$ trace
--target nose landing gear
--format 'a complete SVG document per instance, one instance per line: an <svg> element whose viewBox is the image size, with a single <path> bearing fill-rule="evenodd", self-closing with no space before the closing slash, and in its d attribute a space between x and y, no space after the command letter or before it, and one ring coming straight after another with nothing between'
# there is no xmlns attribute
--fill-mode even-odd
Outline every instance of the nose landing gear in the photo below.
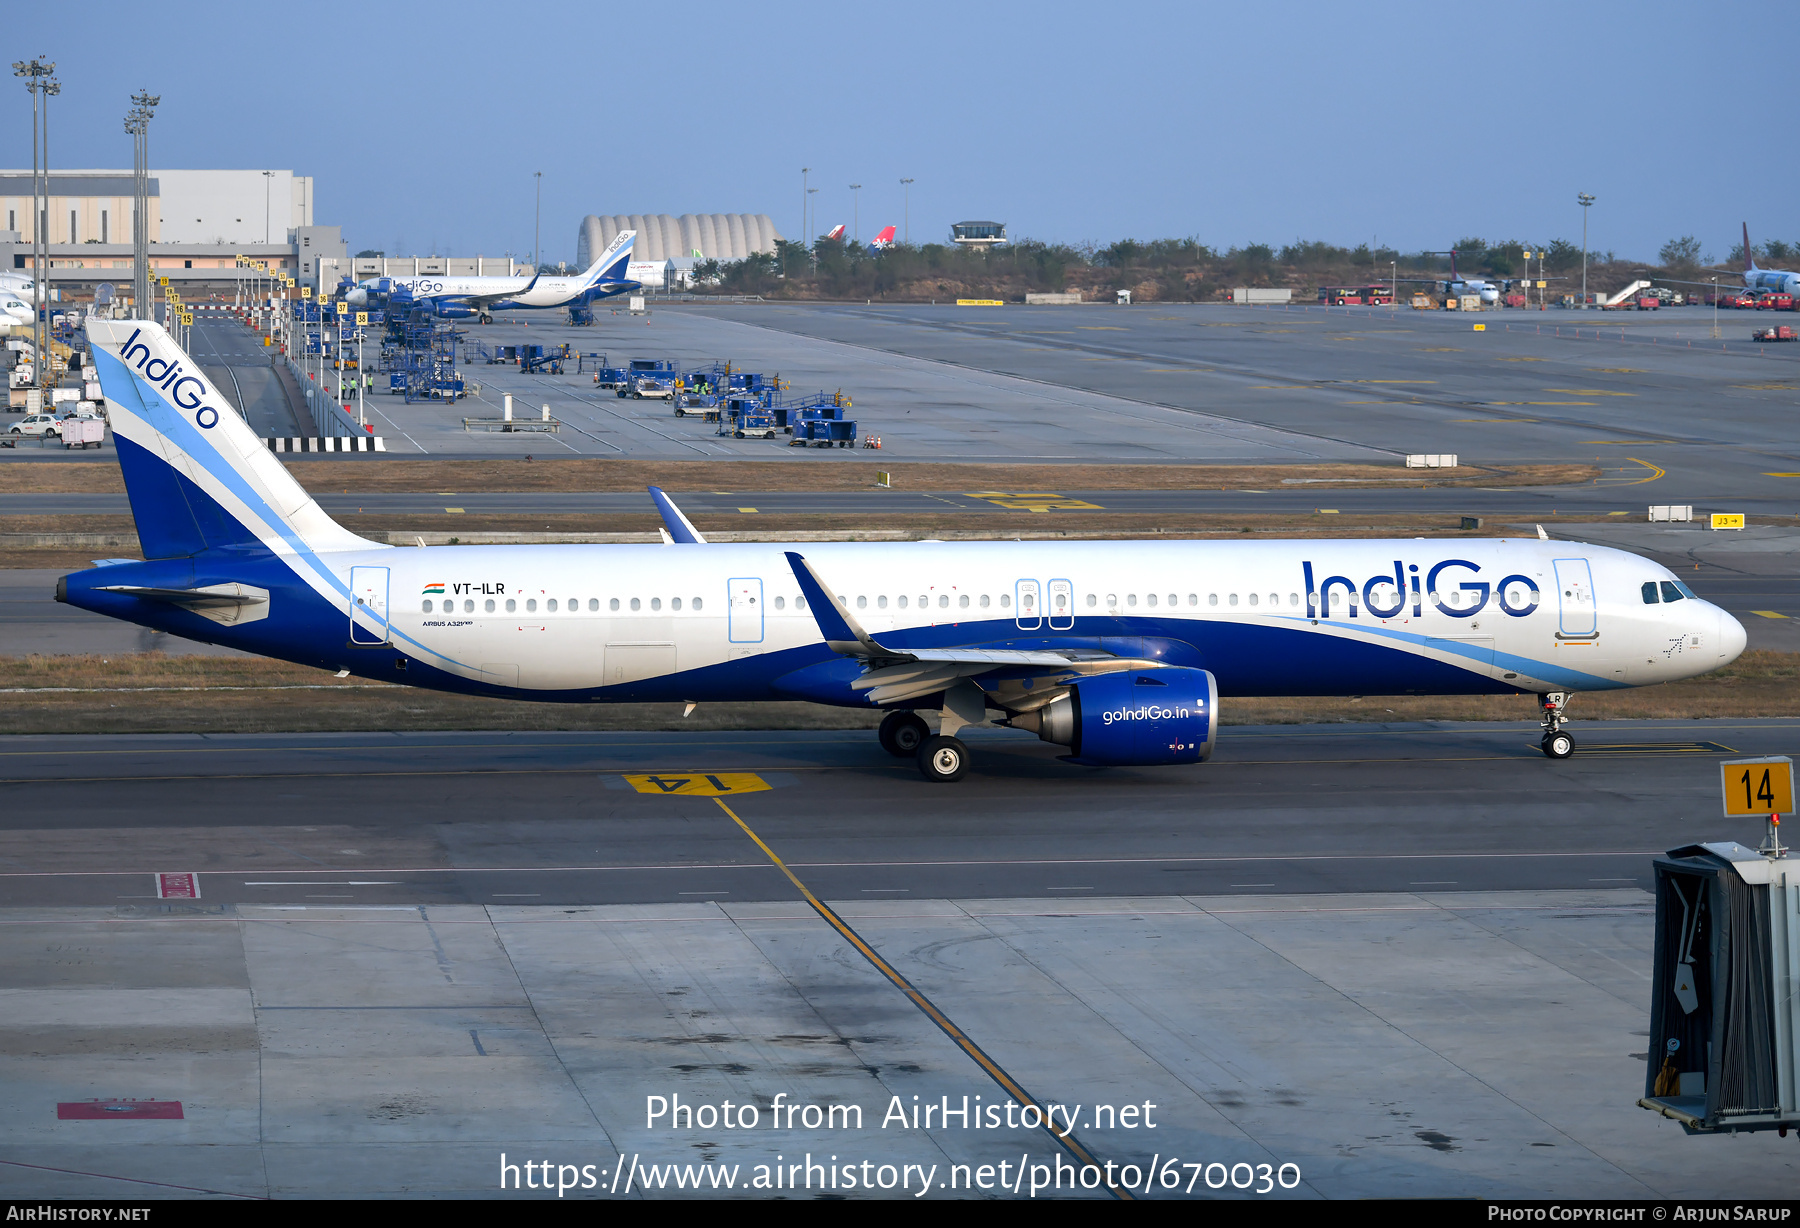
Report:
<svg viewBox="0 0 1800 1228"><path fill-rule="evenodd" d="M1541 724L1544 731L1540 745L1544 756L1553 759L1568 759L1572 754L1574 745L1572 737L1561 729L1564 719L1563 712L1569 697L1568 692L1550 692L1539 696L1540 705L1543 715Z"/></svg>

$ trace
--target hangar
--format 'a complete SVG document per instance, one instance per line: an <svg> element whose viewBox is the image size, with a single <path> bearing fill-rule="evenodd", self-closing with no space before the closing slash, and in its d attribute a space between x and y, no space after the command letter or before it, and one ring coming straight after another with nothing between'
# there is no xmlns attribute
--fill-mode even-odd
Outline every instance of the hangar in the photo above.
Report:
<svg viewBox="0 0 1800 1228"><path fill-rule="evenodd" d="M642 262L698 257L722 260L739 260L756 253L773 253L780 236L768 214L685 214L680 216L664 215L587 215L577 233L576 266L585 268L623 230L638 231L633 259Z"/></svg>

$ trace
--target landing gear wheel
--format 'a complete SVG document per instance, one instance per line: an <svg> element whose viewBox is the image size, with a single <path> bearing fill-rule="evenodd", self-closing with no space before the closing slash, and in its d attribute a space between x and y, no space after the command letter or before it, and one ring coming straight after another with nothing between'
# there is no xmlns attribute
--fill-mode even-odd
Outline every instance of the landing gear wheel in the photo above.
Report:
<svg viewBox="0 0 1800 1228"><path fill-rule="evenodd" d="M921 774L926 780L935 783L949 783L960 779L966 772L968 764L968 749L958 738L941 736L928 737L920 746L917 755L917 760Z"/></svg>
<svg viewBox="0 0 1800 1228"><path fill-rule="evenodd" d="M1568 759L1573 753L1573 740L1569 734L1559 731L1545 736L1540 746L1545 756L1554 759Z"/></svg>
<svg viewBox="0 0 1800 1228"><path fill-rule="evenodd" d="M912 758L916 756L920 747L930 735L929 727L924 720L911 711L896 711L885 716L879 728L878 735L882 747L895 757Z"/></svg>

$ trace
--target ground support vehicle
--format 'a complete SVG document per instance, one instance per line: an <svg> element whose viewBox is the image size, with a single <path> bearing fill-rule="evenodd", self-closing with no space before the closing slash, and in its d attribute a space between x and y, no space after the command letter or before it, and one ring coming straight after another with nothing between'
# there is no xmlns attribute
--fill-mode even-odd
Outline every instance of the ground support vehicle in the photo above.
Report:
<svg viewBox="0 0 1800 1228"><path fill-rule="evenodd" d="M96 417L75 417L64 419L59 426L61 439L65 448L74 448L101 447L104 441L105 427L104 420Z"/></svg>
<svg viewBox="0 0 1800 1228"><path fill-rule="evenodd" d="M1779 325L1752 331L1751 340L1758 342L1771 342L1794 341L1797 335L1794 327L1785 325Z"/></svg>
<svg viewBox="0 0 1800 1228"><path fill-rule="evenodd" d="M675 417L702 416L707 421L717 421L720 415L720 403L718 397L707 394L692 392L684 392L672 397L673 410Z"/></svg>
<svg viewBox="0 0 1800 1228"><path fill-rule="evenodd" d="M637 375L632 378L628 387L619 389L617 395L622 398L629 396L633 399L667 399L672 401L675 395L675 390L670 382L646 376Z"/></svg>

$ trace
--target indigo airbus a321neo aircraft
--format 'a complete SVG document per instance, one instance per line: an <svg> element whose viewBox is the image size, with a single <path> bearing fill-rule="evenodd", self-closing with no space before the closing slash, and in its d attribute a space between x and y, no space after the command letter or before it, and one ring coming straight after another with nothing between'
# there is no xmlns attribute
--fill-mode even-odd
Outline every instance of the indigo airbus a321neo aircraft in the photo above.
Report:
<svg viewBox="0 0 1800 1228"><path fill-rule="evenodd" d="M957 780L970 761L959 730L993 720L1067 748L1066 760L1083 765L1173 765L1203 762L1215 747L1221 699L1260 695L1538 693L1547 757L1571 754L1563 707L1571 692L1639 686L1701 674L1734 660L1746 644L1742 625L1658 565L1619 550L1537 538L1466 541L1401 540L708 544L660 490L651 489L668 526L663 545L527 545L397 548L362 539L331 521L159 325L95 320L87 325L146 562L109 562L60 579L58 600L185 637L366 677L477 695L575 703L799 699L883 711L881 745L916 762L927 781ZM940 713L936 734L919 714Z"/></svg>

